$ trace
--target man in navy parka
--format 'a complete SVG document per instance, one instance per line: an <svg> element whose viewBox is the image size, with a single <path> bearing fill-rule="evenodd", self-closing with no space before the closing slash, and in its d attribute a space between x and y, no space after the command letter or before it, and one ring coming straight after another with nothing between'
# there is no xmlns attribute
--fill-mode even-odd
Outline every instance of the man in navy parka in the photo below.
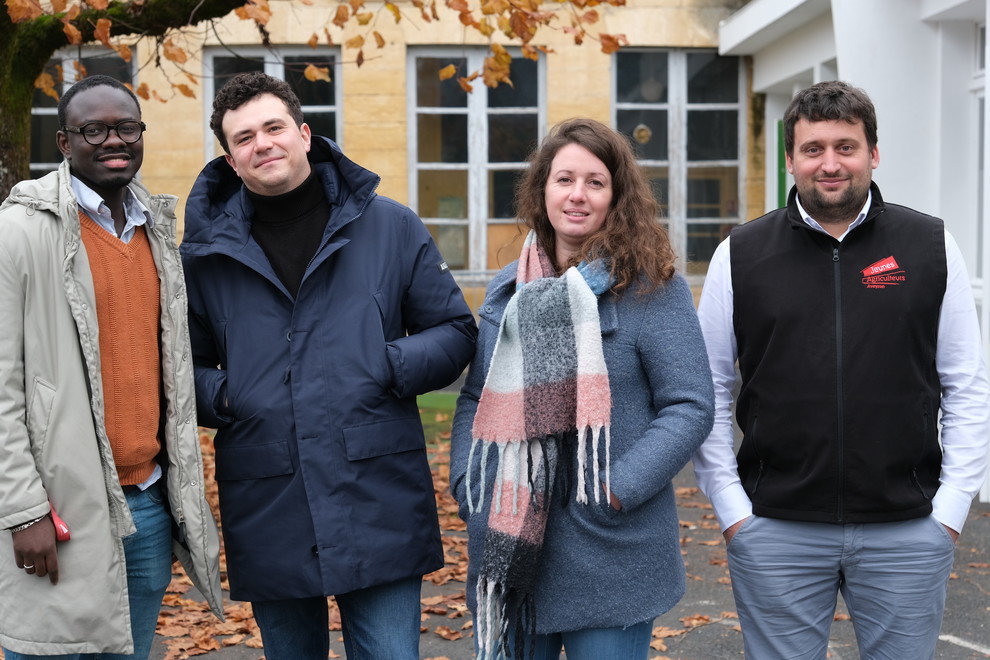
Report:
<svg viewBox="0 0 990 660"><path fill-rule="evenodd" d="M181 251L187 280L199 424L215 428L216 470L231 597L252 602L268 660L328 657L327 595L337 596L348 658L418 658L421 578L444 564L431 475L415 397L455 381L474 353L476 327L471 312L424 224L410 209L375 193L380 177L348 160L333 141L311 135L294 92L284 82L258 72L235 76L216 96L211 126L227 154L205 166L189 195Z"/></svg>

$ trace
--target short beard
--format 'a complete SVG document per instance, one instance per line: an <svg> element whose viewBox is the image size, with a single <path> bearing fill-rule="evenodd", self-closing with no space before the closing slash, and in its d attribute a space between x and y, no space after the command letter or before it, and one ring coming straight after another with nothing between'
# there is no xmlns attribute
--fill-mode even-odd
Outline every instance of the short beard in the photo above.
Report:
<svg viewBox="0 0 990 660"><path fill-rule="evenodd" d="M851 186L836 200L826 198L813 184L807 191L799 191L800 201L806 212L819 223L833 224L842 223L850 223L856 218L866 201L868 190L861 190Z"/></svg>

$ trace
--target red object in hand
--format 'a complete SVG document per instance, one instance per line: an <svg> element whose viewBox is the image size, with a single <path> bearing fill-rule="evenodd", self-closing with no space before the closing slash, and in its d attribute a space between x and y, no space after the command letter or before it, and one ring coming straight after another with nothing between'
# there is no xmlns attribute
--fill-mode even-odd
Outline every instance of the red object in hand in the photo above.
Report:
<svg viewBox="0 0 990 660"><path fill-rule="evenodd" d="M56 533L56 541L67 541L71 538L69 529L65 522L59 517L53 505L49 502L51 510L50 509L50 514Z"/></svg>

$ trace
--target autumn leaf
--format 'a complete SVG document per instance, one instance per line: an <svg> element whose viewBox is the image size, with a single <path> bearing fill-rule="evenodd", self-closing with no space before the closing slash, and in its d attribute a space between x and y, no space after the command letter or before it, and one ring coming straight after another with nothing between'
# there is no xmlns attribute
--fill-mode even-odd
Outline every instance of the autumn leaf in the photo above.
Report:
<svg viewBox="0 0 990 660"><path fill-rule="evenodd" d="M181 83L179 84L172 84L172 88L180 92L184 96L191 98L195 98L196 96L193 90L186 84Z"/></svg>
<svg viewBox="0 0 990 660"><path fill-rule="evenodd" d="M364 58L363 49L358 51L357 55L355 60L356 66L360 68L363 64L364 62Z"/></svg>
<svg viewBox="0 0 990 660"><path fill-rule="evenodd" d="M74 4L70 6L61 20L65 21L69 21L74 20L80 15L81 11L79 4Z"/></svg>
<svg viewBox="0 0 990 660"><path fill-rule="evenodd" d="M310 48L316 49L319 43L319 38L315 31L307 42Z"/></svg>
<svg viewBox="0 0 990 660"><path fill-rule="evenodd" d="M708 624L712 622L712 619L706 615L696 614L694 615L680 618L680 621L688 628L693 628Z"/></svg>
<svg viewBox="0 0 990 660"><path fill-rule="evenodd" d="M82 35L79 29L72 24L66 21L63 21L63 31L69 43L73 45L78 45L82 44Z"/></svg>
<svg viewBox="0 0 990 660"><path fill-rule="evenodd" d="M401 14L399 9L396 4L390 2L386 2L385 7L394 17L396 23L399 23L401 19Z"/></svg>
<svg viewBox="0 0 990 660"><path fill-rule="evenodd" d="M36 79L34 83L34 87L46 95L58 101L59 97L57 92L55 89L55 78L46 72L42 72Z"/></svg>
<svg viewBox="0 0 990 660"><path fill-rule="evenodd" d="M453 641L461 638L463 634L459 631L456 631L446 626L439 626L433 631L439 636L448 641Z"/></svg>
<svg viewBox="0 0 990 660"><path fill-rule="evenodd" d="M107 9L109 4L108 0L87 0L86 4L91 8L99 11L103 11Z"/></svg>
<svg viewBox="0 0 990 660"><path fill-rule="evenodd" d="M339 5L332 21L333 24L343 28L349 20L350 11L347 5Z"/></svg>
<svg viewBox="0 0 990 660"><path fill-rule="evenodd" d="M327 28L324 28L324 33L327 43L327 45L331 46L335 46L335 43L332 37L332 36Z"/></svg>
<svg viewBox="0 0 990 660"><path fill-rule="evenodd" d="M245 5L236 9L235 14L240 18L246 20L253 20L261 25L266 25L271 17L271 10L267 0L250 0Z"/></svg>
<svg viewBox="0 0 990 660"><path fill-rule="evenodd" d="M130 62L132 59L132 54L131 50L129 46L125 44L119 44L113 48L124 62Z"/></svg>
<svg viewBox="0 0 990 660"><path fill-rule="evenodd" d="M471 93L473 90L473 86L469 83L467 78L462 77L458 77L457 81L461 88L467 93Z"/></svg>
<svg viewBox="0 0 990 660"><path fill-rule="evenodd" d="M374 16L374 14L370 12L362 12L354 15L355 20L357 20L358 24L362 26L365 26L370 23Z"/></svg>
<svg viewBox="0 0 990 660"><path fill-rule="evenodd" d="M600 17L596 10L590 10L582 15L580 19L582 23L591 24L597 23Z"/></svg>
<svg viewBox="0 0 990 660"><path fill-rule="evenodd" d="M61 13L65 11L67 4L67 0L52 0L51 3L53 13Z"/></svg>
<svg viewBox="0 0 990 660"><path fill-rule="evenodd" d="M380 49L384 48L386 44L386 41L382 35L376 30L372 34L375 39L377 47Z"/></svg>
<svg viewBox="0 0 990 660"><path fill-rule="evenodd" d="M344 44L346 48L357 49L362 48L365 42L363 35L358 35L347 40Z"/></svg>
<svg viewBox="0 0 990 660"><path fill-rule="evenodd" d="M438 73L439 81L448 80L456 74L457 69L454 64L449 64L442 68Z"/></svg>
<svg viewBox="0 0 990 660"><path fill-rule="evenodd" d="M97 20L96 27L94 31L94 37L106 46L110 47L109 37L110 39L110 30L112 23L108 18L101 18Z"/></svg>
<svg viewBox="0 0 990 660"><path fill-rule="evenodd" d="M319 67L312 64L307 64L303 74L306 79L312 82L320 81L331 82L331 78L328 67Z"/></svg>
<svg viewBox="0 0 990 660"><path fill-rule="evenodd" d="M628 40L624 34L614 35L602 33L598 35L601 45L601 52L605 54L612 54L619 50L623 46L628 46Z"/></svg>
<svg viewBox="0 0 990 660"><path fill-rule="evenodd" d="M182 47L176 44L172 38L165 40L162 46L162 55L168 60L181 65L185 63L188 59L188 55Z"/></svg>
<svg viewBox="0 0 990 660"><path fill-rule="evenodd" d="M42 15L43 11L39 3L32 0L6 0L7 12L12 22L18 23L35 19Z"/></svg>
<svg viewBox="0 0 990 660"><path fill-rule="evenodd" d="M353 13L357 14L359 10L363 8L365 3L364 0L348 0L350 6Z"/></svg>

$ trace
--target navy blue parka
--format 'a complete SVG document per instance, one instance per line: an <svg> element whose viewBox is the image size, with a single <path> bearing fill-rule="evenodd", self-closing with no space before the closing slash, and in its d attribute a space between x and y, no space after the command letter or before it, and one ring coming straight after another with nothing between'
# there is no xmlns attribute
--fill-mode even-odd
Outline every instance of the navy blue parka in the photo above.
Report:
<svg viewBox="0 0 990 660"><path fill-rule="evenodd" d="M331 140L314 137L309 158L325 189L332 210L321 244L307 268L295 300L277 277L262 249L249 233L253 208L240 180L221 156L206 166L197 179L187 203L181 252L187 281L199 424L214 428L221 517L232 599L256 601L339 594L433 571L444 564L431 475L415 396L451 384L472 358L477 330L471 313L422 221L409 208L374 193L380 177L350 161Z"/></svg>

